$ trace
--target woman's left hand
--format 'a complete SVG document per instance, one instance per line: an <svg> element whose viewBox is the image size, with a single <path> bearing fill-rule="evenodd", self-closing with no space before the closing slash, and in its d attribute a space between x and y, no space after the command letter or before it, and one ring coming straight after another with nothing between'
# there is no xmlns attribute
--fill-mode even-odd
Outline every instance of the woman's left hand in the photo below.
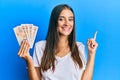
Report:
<svg viewBox="0 0 120 80"><path fill-rule="evenodd" d="M88 39L87 43L88 47L89 54L95 54L96 52L97 46L98 48L98 43L96 41L97 31L96 31L93 38Z"/></svg>

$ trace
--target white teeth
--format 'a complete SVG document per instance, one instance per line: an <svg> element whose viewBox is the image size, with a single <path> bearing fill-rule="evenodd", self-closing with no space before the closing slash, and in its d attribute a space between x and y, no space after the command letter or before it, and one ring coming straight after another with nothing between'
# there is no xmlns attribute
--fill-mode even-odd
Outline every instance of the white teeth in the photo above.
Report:
<svg viewBox="0 0 120 80"><path fill-rule="evenodd" d="M69 28L67 27L63 27L63 28L65 31L69 31Z"/></svg>

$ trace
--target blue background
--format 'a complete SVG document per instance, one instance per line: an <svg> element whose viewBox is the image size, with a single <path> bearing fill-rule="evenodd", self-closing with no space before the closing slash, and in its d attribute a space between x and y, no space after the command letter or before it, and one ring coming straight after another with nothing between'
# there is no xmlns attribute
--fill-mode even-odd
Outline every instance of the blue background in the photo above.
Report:
<svg viewBox="0 0 120 80"><path fill-rule="evenodd" d="M48 28L49 19L51 12L51 11L57 4L66 3L70 5L73 9L75 13L76 21L76 27L77 41L83 42L86 46L86 42L88 38L93 37L94 32L97 30L98 31L97 40L98 44L99 42L99 46L96 54L95 65L94 69L93 80L120 80L120 57L119 59L120 53L120 46L119 48L120 42L120 0L58 0L8 0L0 0L0 80L27 80L27 73L25 61L17 56L17 53L19 49L19 46L13 30L14 27L23 23L26 23L33 24L40 27L39 28L35 42L45 39ZM33 50L34 49L30 49L31 54L32 56Z"/></svg>

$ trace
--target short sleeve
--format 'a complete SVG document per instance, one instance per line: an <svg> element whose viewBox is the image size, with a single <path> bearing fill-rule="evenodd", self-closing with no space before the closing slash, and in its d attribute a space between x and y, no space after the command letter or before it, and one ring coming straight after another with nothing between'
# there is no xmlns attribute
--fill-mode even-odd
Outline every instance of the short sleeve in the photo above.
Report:
<svg viewBox="0 0 120 80"><path fill-rule="evenodd" d="M86 57L85 46L85 44L84 46L81 42L77 42L78 48L80 55L81 60L82 58L83 67L83 71L86 67L86 63L87 63Z"/></svg>
<svg viewBox="0 0 120 80"><path fill-rule="evenodd" d="M34 66L36 67L40 67L42 55L43 55L45 45L45 41L39 41L41 42L37 42L35 45L35 47L33 53L33 58Z"/></svg>

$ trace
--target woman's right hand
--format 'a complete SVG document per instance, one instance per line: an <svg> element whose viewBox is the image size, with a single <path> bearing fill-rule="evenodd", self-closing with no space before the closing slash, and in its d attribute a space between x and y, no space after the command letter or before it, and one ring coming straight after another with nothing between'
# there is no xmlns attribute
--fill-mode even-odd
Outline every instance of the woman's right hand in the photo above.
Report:
<svg viewBox="0 0 120 80"><path fill-rule="evenodd" d="M23 40L20 48L18 54L18 56L22 58L27 61L32 58L29 53L30 45L27 40Z"/></svg>

